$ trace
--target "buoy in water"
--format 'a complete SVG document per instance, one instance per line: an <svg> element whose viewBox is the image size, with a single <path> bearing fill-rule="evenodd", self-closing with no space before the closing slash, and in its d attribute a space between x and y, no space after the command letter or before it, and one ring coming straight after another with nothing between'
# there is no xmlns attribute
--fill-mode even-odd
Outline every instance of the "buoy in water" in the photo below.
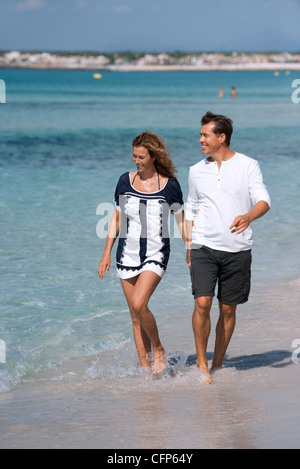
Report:
<svg viewBox="0 0 300 469"><path fill-rule="evenodd" d="M94 79L101 79L102 77L103 76L99 73L95 73L93 76Z"/></svg>

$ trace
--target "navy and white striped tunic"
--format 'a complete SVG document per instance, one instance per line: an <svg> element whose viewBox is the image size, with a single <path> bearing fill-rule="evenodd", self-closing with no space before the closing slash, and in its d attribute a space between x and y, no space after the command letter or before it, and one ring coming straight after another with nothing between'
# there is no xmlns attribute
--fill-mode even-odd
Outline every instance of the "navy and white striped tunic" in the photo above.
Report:
<svg viewBox="0 0 300 469"><path fill-rule="evenodd" d="M179 183L176 178L168 179L164 187L156 192L150 193L140 192L133 187L130 178L130 173L126 172L120 178L117 185L115 193L115 201L116 207L121 213L121 224L119 236L119 240L116 257L117 265L117 274L122 279L130 278L135 276L146 270L150 270L156 273L162 277L166 269L168 263L170 251L170 238L168 226L169 213L171 212L176 214L182 211L184 202L181 189Z"/></svg>

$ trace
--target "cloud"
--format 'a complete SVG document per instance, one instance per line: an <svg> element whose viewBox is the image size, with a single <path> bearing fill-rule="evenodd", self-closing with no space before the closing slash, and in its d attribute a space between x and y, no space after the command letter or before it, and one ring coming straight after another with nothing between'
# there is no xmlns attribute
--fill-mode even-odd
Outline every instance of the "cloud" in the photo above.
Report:
<svg viewBox="0 0 300 469"><path fill-rule="evenodd" d="M46 1L44 0L25 0L22 2L20 2L15 5L15 10L20 11L40 10L46 6Z"/></svg>
<svg viewBox="0 0 300 469"><path fill-rule="evenodd" d="M121 5L117 6L114 6L113 8L113 12L116 13L120 13L120 14L124 13L128 13L133 11L131 7L126 5Z"/></svg>
<svg viewBox="0 0 300 469"><path fill-rule="evenodd" d="M98 5L97 7L97 11L102 13L106 13L123 14L130 13L134 11L132 7L128 5L118 5L106 7L101 5Z"/></svg>
<svg viewBox="0 0 300 469"><path fill-rule="evenodd" d="M75 7L80 9L87 8L89 6L89 2L86 0L77 0L75 4Z"/></svg>

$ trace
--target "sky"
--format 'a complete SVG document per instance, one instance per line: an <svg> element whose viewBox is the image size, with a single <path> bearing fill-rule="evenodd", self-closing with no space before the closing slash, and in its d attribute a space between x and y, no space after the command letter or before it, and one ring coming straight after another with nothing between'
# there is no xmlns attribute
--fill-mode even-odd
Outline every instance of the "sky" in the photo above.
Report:
<svg viewBox="0 0 300 469"><path fill-rule="evenodd" d="M147 52L194 51L300 51L300 0L0 0L0 50L81 51L96 51L109 52L130 50Z"/></svg>

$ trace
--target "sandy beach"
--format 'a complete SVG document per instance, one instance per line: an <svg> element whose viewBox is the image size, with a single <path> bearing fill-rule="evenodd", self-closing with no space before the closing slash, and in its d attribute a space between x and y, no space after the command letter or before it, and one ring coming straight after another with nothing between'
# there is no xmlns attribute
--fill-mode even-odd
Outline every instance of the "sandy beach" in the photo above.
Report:
<svg viewBox="0 0 300 469"><path fill-rule="evenodd" d="M195 366L195 359L191 329L187 326L184 330L173 324L172 330L162 330L162 335L166 337L169 356L177 357L170 372L158 380L140 372L136 365L134 345L129 341L116 353L109 352L83 359L75 359L58 369L41 373L33 388L29 380L7 395L1 395L1 448L50 448L171 449L257 449L300 448L300 411L299 406L300 364L292 361L291 343L294 338L300 297L299 280L285 285L285 295L276 288L265 291L255 288L251 301L240 310L237 328L223 368L216 373L212 385L203 384L202 378ZM261 312L252 315L252 307L261 303ZM212 359L212 335L207 358ZM175 349L180 344L181 350Z"/></svg>
<svg viewBox="0 0 300 469"><path fill-rule="evenodd" d="M132 53L96 54L90 55L86 53L69 54L48 52L40 52L32 53L20 51L8 51L0 54L0 68L47 69L84 70L103 70L128 72L133 71L151 72L156 71L256 71L269 70L273 71L282 70L300 70L300 54L282 53L252 53L234 52L230 54L218 53L188 53L177 56L172 53L158 53L154 54Z"/></svg>
<svg viewBox="0 0 300 469"><path fill-rule="evenodd" d="M300 63L255 63L257 64L250 63L248 64L235 64L203 65L199 66L187 65L139 65L133 65L127 64L108 67L112 71L117 71L130 72L137 71L141 72L168 71L201 71L205 72L210 71L276 71L293 70L300 71Z"/></svg>

